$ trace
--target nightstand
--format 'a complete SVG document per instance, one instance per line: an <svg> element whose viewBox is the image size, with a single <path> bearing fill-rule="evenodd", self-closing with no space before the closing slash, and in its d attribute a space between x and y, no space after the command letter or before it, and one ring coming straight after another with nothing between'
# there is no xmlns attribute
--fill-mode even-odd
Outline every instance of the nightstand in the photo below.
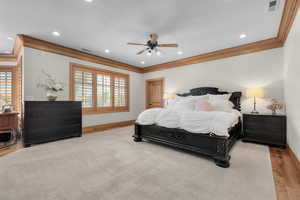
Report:
<svg viewBox="0 0 300 200"><path fill-rule="evenodd" d="M242 140L246 142L253 142L271 145L274 146L278 146L284 148L286 147L286 116L284 115L279 115L257 114L243 114L243 138Z"/></svg>

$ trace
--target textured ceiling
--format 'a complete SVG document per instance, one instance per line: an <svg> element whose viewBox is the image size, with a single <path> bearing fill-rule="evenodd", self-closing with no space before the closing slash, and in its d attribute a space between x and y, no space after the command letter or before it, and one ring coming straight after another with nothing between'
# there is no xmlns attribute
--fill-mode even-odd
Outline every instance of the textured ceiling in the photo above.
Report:
<svg viewBox="0 0 300 200"><path fill-rule="evenodd" d="M285 1L281 0L277 9L272 12L268 11L269 0L165 0L161 1L137 0L94 0L91 4L81 0L1 0L0 5L0 53L11 51L14 41L6 39L10 37L15 38L16 34L25 34L76 49L89 49L94 54L109 58L137 66L143 67L175 60L225 48L276 37L280 22ZM146 42L150 33L158 33L160 43L178 43L180 48L163 48L161 56L136 55L137 51L144 48L140 46L127 46L126 42ZM61 37L55 37L51 34L55 31L61 32ZM240 40L240 34L247 34L246 38ZM103 51L108 48L111 52L108 54ZM183 52L182 56L177 54L178 50ZM143 66L140 61L146 61Z"/></svg>

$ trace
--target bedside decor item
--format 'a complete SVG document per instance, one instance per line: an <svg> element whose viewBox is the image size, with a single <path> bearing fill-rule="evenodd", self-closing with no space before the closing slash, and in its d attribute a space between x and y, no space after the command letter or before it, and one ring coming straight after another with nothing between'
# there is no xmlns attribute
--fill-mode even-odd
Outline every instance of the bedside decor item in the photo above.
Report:
<svg viewBox="0 0 300 200"><path fill-rule="evenodd" d="M46 95L48 100L51 101L56 101L58 95L57 94L58 92L63 91L63 84L60 82L59 82L49 74L44 71L41 72L46 76L46 80L44 82L40 83L38 83L37 87L41 87L45 89L46 91Z"/></svg>
<svg viewBox="0 0 300 200"><path fill-rule="evenodd" d="M248 90L247 88L246 95L247 97L252 98L253 96L254 101L252 114L256 114L260 113L256 110L256 98L259 97L264 97L264 92L263 88L249 88Z"/></svg>
<svg viewBox="0 0 300 200"><path fill-rule="evenodd" d="M284 148L286 147L286 116L284 115L252 114L243 114L243 138L242 140L246 142L252 142L266 144L274 146L278 146Z"/></svg>
<svg viewBox="0 0 300 200"><path fill-rule="evenodd" d="M14 106L10 105L6 105L8 104L2 106L2 112L4 113L8 113L13 111L12 107Z"/></svg>
<svg viewBox="0 0 300 200"><path fill-rule="evenodd" d="M273 115L276 115L276 111L279 110L281 110L283 108L283 104L279 103L279 101L275 99L273 99L269 102L271 103L266 107L271 110Z"/></svg>

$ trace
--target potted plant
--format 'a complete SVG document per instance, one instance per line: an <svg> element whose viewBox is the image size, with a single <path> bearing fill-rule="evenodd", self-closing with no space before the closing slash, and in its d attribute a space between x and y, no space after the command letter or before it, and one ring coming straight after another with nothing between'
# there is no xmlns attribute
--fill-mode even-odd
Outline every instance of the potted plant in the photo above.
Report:
<svg viewBox="0 0 300 200"><path fill-rule="evenodd" d="M56 79L54 78L49 74L44 71L41 72L46 76L46 78L43 82L39 83L38 84L37 86L45 89L46 91L46 95L48 100L51 101L56 101L56 100L58 96L58 92L63 91L63 84L60 82L56 81Z"/></svg>

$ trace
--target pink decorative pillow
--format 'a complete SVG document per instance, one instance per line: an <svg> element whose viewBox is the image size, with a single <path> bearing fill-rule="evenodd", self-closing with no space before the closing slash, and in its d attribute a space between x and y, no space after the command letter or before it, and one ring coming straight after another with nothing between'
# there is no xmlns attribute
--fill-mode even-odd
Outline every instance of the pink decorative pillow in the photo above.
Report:
<svg viewBox="0 0 300 200"><path fill-rule="evenodd" d="M213 111L213 107L207 100L199 99L198 99L195 104L195 110L198 111Z"/></svg>

